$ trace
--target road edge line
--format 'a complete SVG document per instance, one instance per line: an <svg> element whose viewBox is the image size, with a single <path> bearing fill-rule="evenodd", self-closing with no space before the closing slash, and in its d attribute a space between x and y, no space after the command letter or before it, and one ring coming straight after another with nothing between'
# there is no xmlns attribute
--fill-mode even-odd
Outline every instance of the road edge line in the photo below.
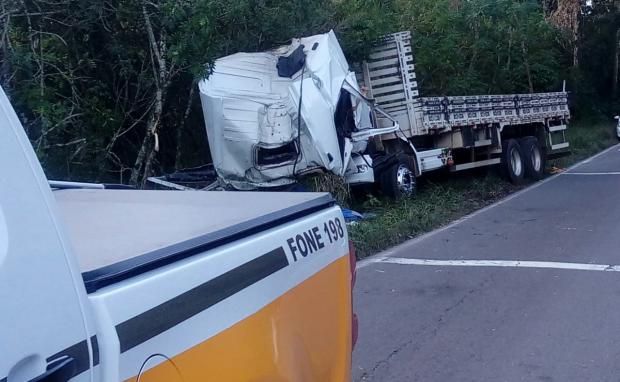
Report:
<svg viewBox="0 0 620 382"><path fill-rule="evenodd" d="M583 271L591 271L620 272L620 266L616 265L581 263L559 262L537 261L505 260L447 260L419 259L395 257L382 258L378 263L385 264L391 264L415 266L462 267L496 267L519 268L542 269L574 270Z"/></svg>
<svg viewBox="0 0 620 382"><path fill-rule="evenodd" d="M421 241L452 228L476 216L503 204L527 192L535 189L553 180L567 172L572 170L595 159L620 146L620 142L611 146L600 152L580 161L561 172L550 176L538 182L532 184L493 203L453 221L432 231L428 232L371 256L365 258L357 262L356 270L359 270L369 265L380 262L389 257L394 257L395 253L409 246L417 244Z"/></svg>

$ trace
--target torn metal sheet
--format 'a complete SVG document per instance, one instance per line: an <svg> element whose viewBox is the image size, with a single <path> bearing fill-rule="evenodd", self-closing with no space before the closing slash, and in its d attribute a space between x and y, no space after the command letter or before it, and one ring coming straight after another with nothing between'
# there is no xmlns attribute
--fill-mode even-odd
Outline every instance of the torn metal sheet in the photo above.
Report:
<svg viewBox="0 0 620 382"><path fill-rule="evenodd" d="M360 158L366 148L368 140L372 136L395 131L398 126L380 129L373 128L371 113L374 106L362 96L354 74L349 67L334 32L293 40L291 44L269 52L253 53L239 53L216 60L212 75L198 83L210 148L215 169L222 181L237 189L244 190L287 185L295 182L298 176L315 171L329 171L340 176L351 176L356 179L374 180L368 164L369 157ZM278 75L278 62L280 57L290 57L280 61L280 75L293 73L290 77ZM300 62L301 46L305 55L305 64L297 66ZM370 173L360 177L360 170Z"/></svg>

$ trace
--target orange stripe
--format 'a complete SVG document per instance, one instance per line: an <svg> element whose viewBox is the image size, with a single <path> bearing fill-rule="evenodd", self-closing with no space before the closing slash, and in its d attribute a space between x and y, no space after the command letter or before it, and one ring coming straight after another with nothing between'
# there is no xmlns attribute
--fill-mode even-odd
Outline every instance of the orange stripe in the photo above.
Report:
<svg viewBox="0 0 620 382"><path fill-rule="evenodd" d="M267 381L271 382L286 381L305 381L338 382L350 380L351 348L351 297L350 286L351 276L348 256L341 258L274 301L256 313L226 330L149 370L140 377L140 382L205 381Z"/></svg>

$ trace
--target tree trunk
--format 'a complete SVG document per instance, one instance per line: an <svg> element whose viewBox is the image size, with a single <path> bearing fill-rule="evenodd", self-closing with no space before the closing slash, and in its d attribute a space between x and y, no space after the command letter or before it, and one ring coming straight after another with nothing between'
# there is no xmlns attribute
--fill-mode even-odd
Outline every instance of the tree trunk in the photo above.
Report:
<svg viewBox="0 0 620 382"><path fill-rule="evenodd" d="M193 101L196 82L192 81L185 111L184 112L183 119L177 129L176 133L176 146L175 165L175 169L178 170L181 168L182 139L187 120L191 111L192 101Z"/></svg>
<svg viewBox="0 0 620 382"><path fill-rule="evenodd" d="M507 71L510 72L511 66L512 54L513 34L513 30L514 29L510 28L508 44L508 48L507 52L508 56L507 58L507 62L506 67L507 65Z"/></svg>
<svg viewBox="0 0 620 382"><path fill-rule="evenodd" d="M130 180L130 184L137 185L140 179L140 175L147 155L147 150L150 150L151 143L153 136L152 131L154 123L153 116L152 114L147 125L147 130L144 137L139 151L137 156L132 170Z"/></svg>
<svg viewBox="0 0 620 382"><path fill-rule="evenodd" d="M616 33L614 55L613 78L612 91L613 89L613 96L616 97L618 96L618 82L619 78L620 45L620 29L619 27Z"/></svg>
<svg viewBox="0 0 620 382"><path fill-rule="evenodd" d="M157 140L157 136L153 134L153 145L154 147L150 150L145 162L144 167L144 169L141 181L140 188L144 188L146 184L146 182L148 178L151 174L151 170L153 166L153 164L155 160L155 155L157 151L155 147L158 145L155 143Z"/></svg>
<svg viewBox="0 0 620 382"><path fill-rule="evenodd" d="M526 70L527 80L528 78L529 92L534 94L534 90L532 78L530 65L528 57L528 53L526 45L524 40L522 40L521 43L522 52L523 56L524 64Z"/></svg>
<svg viewBox="0 0 620 382"><path fill-rule="evenodd" d="M139 184L144 185L145 180L150 173L154 158L157 148L155 144L163 110L163 104L169 81L167 79L168 72L164 55L165 51L164 36L160 34L160 40L158 45L149 15L146 9L146 1L142 6L142 11L150 47L151 54L153 59L155 83L156 87L154 107L151 113L144 138L139 152L133 167L130 182L135 185Z"/></svg>
<svg viewBox="0 0 620 382"><path fill-rule="evenodd" d="M578 68L579 66L579 53L578 38L577 35L574 39L573 44L573 66L574 68Z"/></svg>

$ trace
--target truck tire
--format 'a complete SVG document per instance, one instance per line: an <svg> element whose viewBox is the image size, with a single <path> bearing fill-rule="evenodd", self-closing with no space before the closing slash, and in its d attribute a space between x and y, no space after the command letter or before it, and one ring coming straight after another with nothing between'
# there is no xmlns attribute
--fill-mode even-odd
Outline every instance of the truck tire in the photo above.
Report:
<svg viewBox="0 0 620 382"><path fill-rule="evenodd" d="M520 184L524 181L525 167L521 147L515 139L509 139L502 142L502 150L501 159L502 169L505 176L512 184Z"/></svg>
<svg viewBox="0 0 620 382"><path fill-rule="evenodd" d="M380 175L380 187L383 194L388 197L394 199L410 198L414 196L416 191L416 180L415 173L411 167L410 160L405 156L399 156L398 161L394 164L386 168Z"/></svg>
<svg viewBox="0 0 620 382"><path fill-rule="evenodd" d="M537 138L530 136L531 137L526 137L519 140L519 144L521 147L521 151L523 155L523 160L525 167L525 176L531 179L538 180L543 179L545 167L545 156Z"/></svg>

